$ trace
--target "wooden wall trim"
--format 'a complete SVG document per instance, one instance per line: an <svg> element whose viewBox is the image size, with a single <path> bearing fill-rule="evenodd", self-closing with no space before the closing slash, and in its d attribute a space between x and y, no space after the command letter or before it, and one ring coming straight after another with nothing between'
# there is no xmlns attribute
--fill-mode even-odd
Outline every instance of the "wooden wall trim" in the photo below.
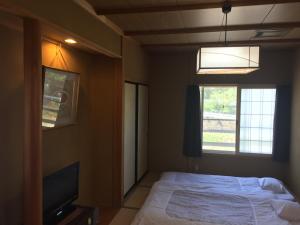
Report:
<svg viewBox="0 0 300 225"><path fill-rule="evenodd" d="M104 15L125 14L145 13L164 12L180 11L191 10L207 9L216 8L222 8L223 4L223 1L217 2L212 2L208 0L207 1L207 2L196 3L192 4L168 5L150 6L146 6L126 8L95 8L96 13L99 15ZM245 6L260 5L274 4L295 3L300 2L300 0L242 0L238 1L231 1L232 6L235 7Z"/></svg>
<svg viewBox="0 0 300 225"><path fill-rule="evenodd" d="M255 24L245 24L241 25L215 26L197 27L191 28L166 29L148 30L130 30L124 31L125 36L126 35L132 36L147 35L159 35L174 34L195 33L217 32L231 31L252 30L276 29L285 29L300 27L300 22L279 22L281 23L277 23Z"/></svg>
<svg viewBox="0 0 300 225"><path fill-rule="evenodd" d="M42 147L42 140L41 117L42 96L41 51L41 30L39 21L28 18L23 18L24 35L24 69L25 113L24 156L24 206L23 204L24 225L42 225Z"/></svg>
<svg viewBox="0 0 300 225"><path fill-rule="evenodd" d="M113 207L121 207L123 202L123 94L124 80L124 76L122 68L122 59L114 59L115 66L114 97L114 112L113 119L114 123L113 132L113 160L112 164L113 168Z"/></svg>
<svg viewBox="0 0 300 225"><path fill-rule="evenodd" d="M254 45L274 44L298 44L300 43L300 39L298 38L294 38L292 39L255 39L251 40L233 41L228 41L226 46L237 46L249 45L253 46ZM196 42L192 43L171 43L159 44L161 43L153 44L142 44L141 46L143 47L150 48L175 47L196 47L223 47L225 46L225 42Z"/></svg>

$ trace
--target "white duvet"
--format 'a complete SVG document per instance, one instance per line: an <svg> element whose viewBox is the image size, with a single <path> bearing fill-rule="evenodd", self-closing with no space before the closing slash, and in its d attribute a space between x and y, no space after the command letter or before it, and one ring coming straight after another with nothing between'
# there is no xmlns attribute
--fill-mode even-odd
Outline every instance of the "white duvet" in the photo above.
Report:
<svg viewBox="0 0 300 225"><path fill-rule="evenodd" d="M255 195L252 194L248 195L228 190L225 192L216 187L212 188L208 191L203 188L193 186L183 185L163 181L155 183L144 205L135 218L132 225L287 225L291 224L295 225L299 225L300 223L291 223L278 217L271 205L271 201L274 196L269 193L263 193Z"/></svg>
<svg viewBox="0 0 300 225"><path fill-rule="evenodd" d="M160 182L164 182L172 184L173 183L183 186L187 186L197 188L200 190L207 191L214 190L216 189L225 192L231 192L243 194L254 195L268 195L275 199L290 200L294 200L294 196L292 195L285 189L285 193L278 194L274 194L271 190L264 190L260 187L259 182L259 178L253 177L238 177L228 176L212 175L198 174L178 172L164 172L161 177Z"/></svg>

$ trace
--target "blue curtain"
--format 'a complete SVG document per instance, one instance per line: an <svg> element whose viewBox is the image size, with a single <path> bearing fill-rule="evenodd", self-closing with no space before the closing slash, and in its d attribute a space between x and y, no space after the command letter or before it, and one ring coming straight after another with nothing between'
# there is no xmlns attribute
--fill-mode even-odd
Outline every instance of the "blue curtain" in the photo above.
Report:
<svg viewBox="0 0 300 225"><path fill-rule="evenodd" d="M200 93L199 86L193 85L187 87L186 96L186 102L185 119L184 136L183 153L185 156L192 157L199 157L202 155L201 136L201 111L200 106L201 108L200 99Z"/></svg>
<svg viewBox="0 0 300 225"><path fill-rule="evenodd" d="M290 145L291 123L291 109L292 93L291 86L278 86L276 90L276 104L274 122L273 148L273 160L281 162L286 162L289 160L290 152Z"/></svg>

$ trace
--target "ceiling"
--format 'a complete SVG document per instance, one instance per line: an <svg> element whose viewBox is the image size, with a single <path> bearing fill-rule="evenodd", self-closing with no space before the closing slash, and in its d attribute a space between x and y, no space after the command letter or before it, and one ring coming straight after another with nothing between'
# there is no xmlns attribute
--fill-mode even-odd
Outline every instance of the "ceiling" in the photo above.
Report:
<svg viewBox="0 0 300 225"><path fill-rule="evenodd" d="M190 45L197 44L201 45L217 43L224 43L224 30L225 18L222 12L221 7L224 1L218 0L87 0L89 3L99 15L104 15L123 30L125 34L131 36L143 45ZM266 43L275 39L279 43L288 42L300 43L300 1L285 1L289 3L269 4L278 1L237 0L231 1L233 6L231 13L228 14L228 27L227 38L228 42L237 43L251 42L252 43ZM262 25L269 25L268 30L281 29L284 27L282 35L277 37L255 37L257 29L266 28ZM206 28L215 27L208 32ZM235 25L242 25L238 28L234 28ZM268 3L261 5L261 2ZM248 27L243 25L251 25Z"/></svg>

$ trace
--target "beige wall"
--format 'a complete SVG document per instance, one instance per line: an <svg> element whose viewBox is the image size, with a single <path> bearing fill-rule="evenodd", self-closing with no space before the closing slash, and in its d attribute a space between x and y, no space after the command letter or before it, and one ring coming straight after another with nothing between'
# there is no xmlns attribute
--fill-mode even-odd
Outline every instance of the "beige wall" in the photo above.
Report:
<svg viewBox="0 0 300 225"><path fill-rule="evenodd" d="M1 50L0 55L0 66L1 70L0 75L0 116L1 120L0 131L0 175L1 179L0 190L0 224L11 225L20 224L22 211L22 193L23 144L24 122L23 118L24 114L24 106L23 101L24 91L23 68L23 58L22 56L23 42L21 34L17 32L4 27L0 26L0 34L1 38L0 47Z"/></svg>
<svg viewBox="0 0 300 225"><path fill-rule="evenodd" d="M79 202L86 204L91 204L92 198L92 179L91 172L92 150L90 142L88 104L89 100L88 91L88 83L93 56L89 54L73 49L64 47L60 48L58 46L48 42L43 42L42 47L42 61L43 65L54 68L80 73L80 83L77 121L76 125L73 125L55 129L43 130L43 166L45 175L51 173L76 161L80 161L81 166L80 171L80 197Z"/></svg>
<svg viewBox="0 0 300 225"><path fill-rule="evenodd" d="M85 205L112 206L112 169L113 161L112 157L113 141L113 105L115 70L114 59L104 56L98 56L75 49L63 46L61 48L49 42L42 42L42 63L46 66L80 73L80 83L77 124L43 131L43 173L47 175L76 161L80 161L81 165L80 180L80 197L78 202ZM0 186L0 224L11 225L21 224L22 218L22 186L23 156L24 108L23 53L23 42L22 33L10 29L0 25L0 32L1 40L0 47L1 51L0 95L1 108L0 113L2 119L0 129L0 177L3 179ZM98 114L91 114L96 107Z"/></svg>
<svg viewBox="0 0 300 225"><path fill-rule="evenodd" d="M201 159L189 161L182 154L185 103L185 90L187 85L191 83L225 83L229 84L234 83L249 83L256 84L260 83L271 84L277 84L290 83L292 75L292 67L293 51L287 50L263 50L261 54L261 69L253 74L244 76L229 76L225 78L221 76L208 76L205 78L200 78L194 74L195 68L195 60L194 53L190 51L177 51L170 52L152 52L150 56L150 74L149 78L150 90L150 124L149 137L150 159L150 169L154 171L177 170L187 171L190 167L199 171L199 172L241 176L273 176L281 179L285 179L287 165L274 162L269 158L253 157L245 157L205 154Z"/></svg>
<svg viewBox="0 0 300 225"><path fill-rule="evenodd" d="M114 61L105 57L99 56L94 58L94 66L90 77L89 88L90 104L89 108L90 112L90 117L92 145L93 169L92 173L93 179L93 194L95 203L99 206L111 206L113 199L113 141L114 129L113 125L114 123L113 119L114 95Z"/></svg>
<svg viewBox="0 0 300 225"><path fill-rule="evenodd" d="M61 48L54 44L45 41L42 45L42 63L46 66L80 73L80 85L77 124L43 131L43 169L45 176L76 161L80 161L81 165L80 182L80 194L79 203L84 204L102 206L111 206L113 199L113 137L114 133L113 126L113 115L115 92L115 75L116 69L115 64L116 60L105 56L91 54L72 48L63 45ZM23 124L23 70L22 33L0 26L1 38L1 56L0 96L2 108L0 112L3 119L0 129L1 159L1 177L6 177L6 182L0 185L0 224L18 224L21 219L22 199L22 176ZM146 54L135 41L126 41L124 45L124 72L129 80L140 82L147 82L146 59ZM14 212L13 218L10 212Z"/></svg>
<svg viewBox="0 0 300 225"><path fill-rule="evenodd" d="M148 83L148 55L144 49L135 41L129 38L123 38L123 68L125 79L125 80L134 82L143 83Z"/></svg>
<svg viewBox="0 0 300 225"><path fill-rule="evenodd" d="M67 48L60 49L55 45L48 42L44 42L42 47L43 53L43 64L47 66L81 73L80 74L80 83L77 124L61 128L43 131L43 148L44 169L45 173L49 173L65 166L75 161L80 161L81 165L80 172L80 197L78 202L85 205L108 206L112 206L113 196L113 147L114 123L113 119L115 84L115 59L100 55L92 55L75 49Z"/></svg>
<svg viewBox="0 0 300 225"><path fill-rule="evenodd" d="M293 95L292 112L292 116L291 149L290 164L289 171L289 182L291 190L299 197L300 195L300 127L299 129L300 119L299 117L300 113L300 49L298 49L295 59L296 59L295 64L295 71L293 83Z"/></svg>
<svg viewBox="0 0 300 225"><path fill-rule="evenodd" d="M79 37L98 49L105 54L112 56L121 56L121 36L108 27L94 15L93 15L74 1L45 0L44 1L36 0L4 0L2 4L10 6L14 9L20 10L20 12L34 16L44 22L57 26L67 32L72 36Z"/></svg>

